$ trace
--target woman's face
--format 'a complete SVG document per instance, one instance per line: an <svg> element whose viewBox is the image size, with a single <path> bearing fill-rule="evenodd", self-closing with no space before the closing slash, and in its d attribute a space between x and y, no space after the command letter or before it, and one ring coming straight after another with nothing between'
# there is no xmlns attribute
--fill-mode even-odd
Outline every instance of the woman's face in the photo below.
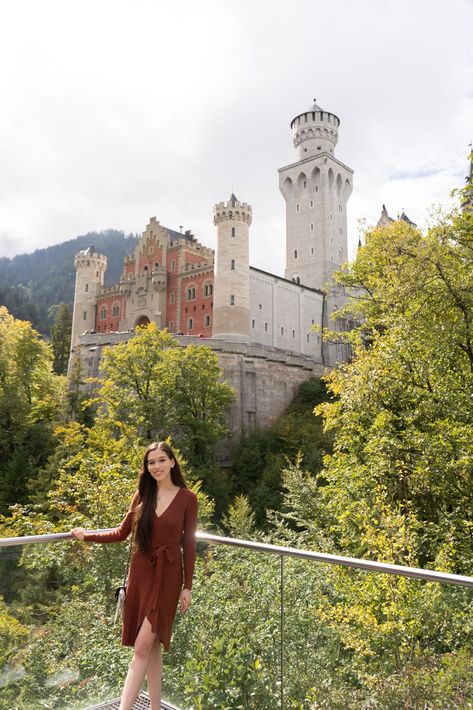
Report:
<svg viewBox="0 0 473 710"><path fill-rule="evenodd" d="M156 481L158 484L168 480L171 475L171 470L174 464L174 459L169 458L165 451L157 449L148 453L147 460L147 467L150 474Z"/></svg>

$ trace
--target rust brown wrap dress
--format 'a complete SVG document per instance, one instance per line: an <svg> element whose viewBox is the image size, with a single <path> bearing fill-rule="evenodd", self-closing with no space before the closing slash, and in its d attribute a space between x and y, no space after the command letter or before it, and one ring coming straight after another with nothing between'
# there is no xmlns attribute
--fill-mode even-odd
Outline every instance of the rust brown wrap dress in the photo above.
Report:
<svg viewBox="0 0 473 710"><path fill-rule="evenodd" d="M169 646L180 593L183 588L191 590L196 554L197 498L194 492L186 488L180 488L168 506L159 516L155 513L153 523L150 548L148 552L134 551L131 559L124 611L122 635L122 645L133 646L140 628L145 618L149 620L153 631L161 642L165 650L169 650ZM132 530L134 511L138 501L138 494L135 494L128 512L121 524L111 532L86 534L84 540L89 542L108 543L120 542L127 538Z"/></svg>

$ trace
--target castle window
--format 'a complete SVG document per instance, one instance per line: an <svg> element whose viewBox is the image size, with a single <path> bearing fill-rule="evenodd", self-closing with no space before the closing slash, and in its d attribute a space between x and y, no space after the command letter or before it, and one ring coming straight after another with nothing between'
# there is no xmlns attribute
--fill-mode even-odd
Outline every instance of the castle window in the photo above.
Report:
<svg viewBox="0 0 473 710"><path fill-rule="evenodd" d="M284 328L282 325L280 328L280 335L283 336L284 334Z"/></svg>
<svg viewBox="0 0 473 710"><path fill-rule="evenodd" d="M307 342L310 342L310 335L308 332L306 336Z"/></svg>
<svg viewBox="0 0 473 710"><path fill-rule="evenodd" d="M230 295L230 305L235 305L235 299L234 295Z"/></svg>
<svg viewBox="0 0 473 710"><path fill-rule="evenodd" d="M169 321L168 328L169 331L172 332L173 332L174 328L174 324L173 321Z"/></svg>
<svg viewBox="0 0 473 710"><path fill-rule="evenodd" d="M87 318L87 311L83 311L83 320L86 320Z"/></svg>
<svg viewBox="0 0 473 710"><path fill-rule="evenodd" d="M300 206L298 202L296 205L296 211L299 212L300 210Z"/></svg>
<svg viewBox="0 0 473 710"><path fill-rule="evenodd" d="M303 187L306 188L307 184L305 179L303 182Z"/></svg>
<svg viewBox="0 0 473 710"><path fill-rule="evenodd" d="M172 292L170 294L170 303L173 304L174 304L175 300L175 294L176 293Z"/></svg>
<svg viewBox="0 0 473 710"><path fill-rule="evenodd" d="M315 254L314 253L314 249L315 248L311 247L311 255Z"/></svg>
<svg viewBox="0 0 473 710"><path fill-rule="evenodd" d="M252 327L254 330L255 326L255 319L252 319Z"/></svg>
<svg viewBox="0 0 473 710"><path fill-rule="evenodd" d="M87 284L85 284L85 292L88 292L89 285Z"/></svg>
<svg viewBox="0 0 473 710"><path fill-rule="evenodd" d="M231 230L231 237L235 237L236 235L235 231L235 227L232 227Z"/></svg>
<svg viewBox="0 0 473 710"><path fill-rule="evenodd" d="M159 270L159 263L157 262L154 263L155 270Z"/></svg>
<svg viewBox="0 0 473 710"><path fill-rule="evenodd" d="M265 332L268 332L268 322L265 322L264 327Z"/></svg>
<svg viewBox="0 0 473 710"><path fill-rule="evenodd" d="M235 270L235 261L233 258L231 261L231 270Z"/></svg>
<svg viewBox="0 0 473 710"><path fill-rule="evenodd" d="M314 204L313 200L311 200L310 203L310 207L313 208Z"/></svg>
<svg viewBox="0 0 473 710"><path fill-rule="evenodd" d="M174 270L175 268L175 260L171 260L171 270Z"/></svg>
<svg viewBox="0 0 473 710"><path fill-rule="evenodd" d="M206 315L204 320L204 324L207 328L208 327L211 325L211 317L210 315Z"/></svg>
<svg viewBox="0 0 473 710"><path fill-rule="evenodd" d="M294 259L297 259L298 253L297 254L297 249L295 249L294 252Z"/></svg>
<svg viewBox="0 0 473 710"><path fill-rule="evenodd" d="M315 192L318 193L319 192L319 188L317 185L315 188Z"/></svg>
<svg viewBox="0 0 473 710"><path fill-rule="evenodd" d="M102 320L106 319L107 311L106 306L102 306L100 310L100 319Z"/></svg>
<svg viewBox="0 0 473 710"><path fill-rule="evenodd" d="M193 327L193 320L194 319L190 318L188 320L187 327L188 325L188 330L191 330Z"/></svg>
<svg viewBox="0 0 473 710"><path fill-rule="evenodd" d="M204 297L211 296L213 293L213 284L211 283L207 283L204 287Z"/></svg>
<svg viewBox="0 0 473 710"><path fill-rule="evenodd" d="M312 222L310 225L310 231L314 231L314 225Z"/></svg>
<svg viewBox="0 0 473 710"><path fill-rule="evenodd" d="M293 328L292 333L292 338L295 339L295 331Z"/></svg>
<svg viewBox="0 0 473 710"><path fill-rule="evenodd" d="M194 300L196 297L196 291L195 287L189 287L187 290L187 300Z"/></svg>
<svg viewBox="0 0 473 710"><path fill-rule="evenodd" d="M153 246L149 246L148 250L148 254L151 255L153 254Z"/></svg>
<svg viewBox="0 0 473 710"><path fill-rule="evenodd" d="M296 283L299 284L300 284L300 278L298 275L296 278Z"/></svg>
<svg viewBox="0 0 473 710"><path fill-rule="evenodd" d="M112 315L113 317L117 317L119 314L120 310L120 306L118 304L114 304L112 310Z"/></svg>

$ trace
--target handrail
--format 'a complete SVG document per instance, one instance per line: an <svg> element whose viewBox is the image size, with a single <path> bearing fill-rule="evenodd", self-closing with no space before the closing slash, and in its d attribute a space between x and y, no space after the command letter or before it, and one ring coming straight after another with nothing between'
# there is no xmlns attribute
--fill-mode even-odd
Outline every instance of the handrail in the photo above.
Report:
<svg viewBox="0 0 473 710"><path fill-rule="evenodd" d="M248 549L256 552L273 554L360 569L367 571L376 572L419 579L432 582L444 583L473 588L473 577L385 563L362 559L317 552L295 548L269 544L228 537L197 531L196 536L197 541L208 543L213 543ZM36 543L55 542L73 539L71 533L57 533L51 534L36 535L6 538L0 538L0 547L6 547ZM88 531L92 533L109 532L115 528Z"/></svg>

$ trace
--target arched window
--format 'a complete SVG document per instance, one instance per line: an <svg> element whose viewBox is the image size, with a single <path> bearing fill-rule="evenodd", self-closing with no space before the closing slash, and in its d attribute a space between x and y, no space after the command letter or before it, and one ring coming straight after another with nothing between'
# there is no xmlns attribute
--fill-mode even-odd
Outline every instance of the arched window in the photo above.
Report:
<svg viewBox="0 0 473 710"><path fill-rule="evenodd" d="M235 299L234 295L230 295L230 305L235 305Z"/></svg>
<svg viewBox="0 0 473 710"><path fill-rule="evenodd" d="M235 261L233 258L231 261L231 270L235 270Z"/></svg>
<svg viewBox="0 0 473 710"><path fill-rule="evenodd" d="M175 294L176 293L172 292L170 294L170 303L173 304L175 303Z"/></svg>
<svg viewBox="0 0 473 710"><path fill-rule="evenodd" d="M196 297L196 288L193 286L187 288L187 300L194 300Z"/></svg>
<svg viewBox="0 0 473 710"><path fill-rule="evenodd" d="M212 295L213 293L213 284L211 283L206 283L204 286L204 297L207 297Z"/></svg>
<svg viewBox="0 0 473 710"><path fill-rule="evenodd" d="M102 306L100 310L100 319L102 320L106 319L107 315L107 310L106 306Z"/></svg>
<svg viewBox="0 0 473 710"><path fill-rule="evenodd" d="M211 317L208 313L205 317L204 321L204 325L207 327L209 327L211 324Z"/></svg>
<svg viewBox="0 0 473 710"><path fill-rule="evenodd" d="M192 330L193 326L193 319L189 317L187 325L188 326L188 330Z"/></svg>

